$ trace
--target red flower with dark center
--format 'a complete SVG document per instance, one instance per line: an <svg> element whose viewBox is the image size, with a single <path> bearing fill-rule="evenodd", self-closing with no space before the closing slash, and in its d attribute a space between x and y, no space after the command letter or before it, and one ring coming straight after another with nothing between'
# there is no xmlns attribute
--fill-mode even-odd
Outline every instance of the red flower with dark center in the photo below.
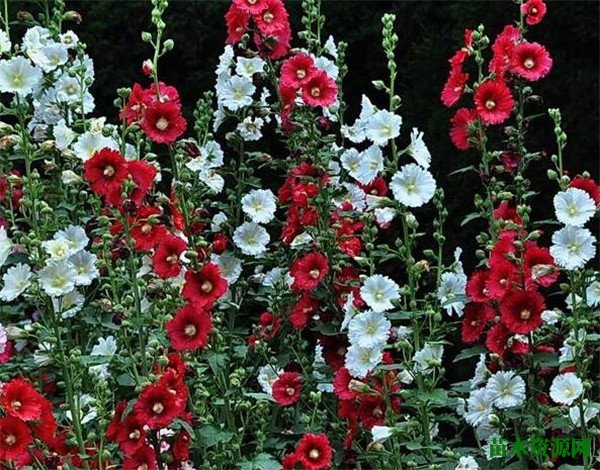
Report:
<svg viewBox="0 0 600 470"><path fill-rule="evenodd" d="M548 248L535 246L528 246L524 253L524 269L527 281L532 282L537 285L548 287L558 280L559 271Z"/></svg>
<svg viewBox="0 0 600 470"><path fill-rule="evenodd" d="M459 101L463 93L469 78L469 73L464 73L458 69L452 69L448 78L441 92L441 102L447 107L451 107Z"/></svg>
<svg viewBox="0 0 600 470"><path fill-rule="evenodd" d="M137 450L133 455L128 455L123 459L122 470L158 470L154 449L151 446L147 445Z"/></svg>
<svg viewBox="0 0 600 470"><path fill-rule="evenodd" d="M213 263L207 263L198 271L194 271L188 270L185 275L185 284L182 291L182 295L186 300L196 303L199 307L210 308L227 291L228 283L226 279L222 277L219 267Z"/></svg>
<svg viewBox="0 0 600 470"><path fill-rule="evenodd" d="M233 4L241 10L248 13L252 15L256 15L260 13L268 7L268 3L267 0L233 0Z"/></svg>
<svg viewBox="0 0 600 470"><path fill-rule="evenodd" d="M92 154L94 155L84 163L84 179L90 183L91 189L98 194L105 197L109 203L114 203L114 201L119 199L122 183L127 178L128 174L127 164L124 158L118 151L107 148L104 148Z"/></svg>
<svg viewBox="0 0 600 470"><path fill-rule="evenodd" d="M500 124L510 117L514 104L514 100L508 87L503 81L497 80L489 80L482 83L475 92L474 101L477 112L482 121L488 124Z"/></svg>
<svg viewBox="0 0 600 470"><path fill-rule="evenodd" d="M289 29L289 16L281 0L264 0L266 7L259 13L253 15L253 19L260 32L265 36L269 36L283 30Z"/></svg>
<svg viewBox="0 0 600 470"><path fill-rule="evenodd" d="M304 292L296 303L292 308L292 311L289 317L290 322L295 329L301 329L306 327L311 318L317 313L319 305L319 301L311 297L309 293Z"/></svg>
<svg viewBox="0 0 600 470"><path fill-rule="evenodd" d="M156 143L171 144L186 131L187 124L181 113L180 106L172 102L161 102L157 101L148 106L145 110L143 116L140 126L149 138Z"/></svg>
<svg viewBox="0 0 600 470"><path fill-rule="evenodd" d="M125 105L120 114L121 119L124 119L128 125L129 125L141 119L143 111L147 101L147 94L140 84L135 83Z"/></svg>
<svg viewBox="0 0 600 470"><path fill-rule="evenodd" d="M166 323L166 330L170 340L172 348L178 351L188 350L192 350L207 347L209 335L212 330L212 320L210 314L200 306L192 303L188 303L175 312L174 318Z"/></svg>
<svg viewBox="0 0 600 470"><path fill-rule="evenodd" d="M181 430L174 440L172 444L172 449L173 455L177 460L182 461L186 461L190 459L190 453L189 449L190 443L190 436L186 430Z"/></svg>
<svg viewBox="0 0 600 470"><path fill-rule="evenodd" d="M304 102L308 105L314 107L320 106L327 107L333 104L337 98L338 88L334 80L323 70L317 70L307 83L305 83L302 89L302 97Z"/></svg>
<svg viewBox="0 0 600 470"><path fill-rule="evenodd" d="M348 370L344 367L340 367L337 371L334 379L332 383L334 391L339 400L353 400L358 396L358 392L350 389L349 386L352 378Z"/></svg>
<svg viewBox="0 0 600 470"><path fill-rule="evenodd" d="M139 422L134 414L129 414L120 424L117 435L117 439L119 446L126 455L134 454L140 448L145 445L146 439L146 434L143 429L143 425Z"/></svg>
<svg viewBox="0 0 600 470"><path fill-rule="evenodd" d="M146 206L139 209L137 219L130 230L130 235L135 241L135 249L139 251L148 251L154 248L159 241L163 239L167 234L166 228L160 223L158 217L162 214L159 208Z"/></svg>
<svg viewBox="0 0 600 470"><path fill-rule="evenodd" d="M24 421L32 421L40 419L42 415L42 404L45 400L31 385L30 383L20 378L16 378L7 383L2 390L0 397L0 403L6 414L19 418Z"/></svg>
<svg viewBox="0 0 600 470"><path fill-rule="evenodd" d="M464 316L462 321L461 336L463 342L469 344L478 341L488 322L494 319L496 315L494 309L483 304L469 303L464 310Z"/></svg>
<svg viewBox="0 0 600 470"><path fill-rule="evenodd" d="M469 129L470 129L477 119L477 114L475 110L460 107L450 121L451 127L449 133L452 143L460 150L468 150L471 146L469 141L470 133Z"/></svg>
<svg viewBox="0 0 600 470"><path fill-rule="evenodd" d="M498 323L491 328L488 332L486 339L486 346L490 352L497 354L501 357L504 357L507 349L507 342L511 335L510 331L502 323Z"/></svg>
<svg viewBox="0 0 600 470"><path fill-rule="evenodd" d="M169 426L173 420L179 415L181 411L178 405L176 396L170 392L167 387L156 384L152 384L145 387L140 394L133 408L133 411L138 421L148 426L152 429L158 429Z"/></svg>
<svg viewBox="0 0 600 470"><path fill-rule="evenodd" d="M128 162L127 167L128 172L131 179L134 182L136 186L131 193L129 197L137 204L141 204L153 185L157 172L157 168L145 161L139 160Z"/></svg>
<svg viewBox="0 0 600 470"><path fill-rule="evenodd" d="M521 12L525 15L526 23L529 25L535 25L541 22L546 12L547 8L543 0L529 0L521 6Z"/></svg>
<svg viewBox="0 0 600 470"><path fill-rule="evenodd" d="M234 1L225 16L228 36L226 40L227 44L234 44L240 41L248 27L250 18L250 14L248 12L238 8Z"/></svg>
<svg viewBox="0 0 600 470"><path fill-rule="evenodd" d="M27 456L27 447L33 443L32 433L26 424L20 419L13 416L6 416L0 419L0 461L18 461Z"/></svg>
<svg viewBox="0 0 600 470"><path fill-rule="evenodd" d="M289 406L297 402L301 394L301 389L302 377L299 373L293 372L284 372L279 377L272 385L272 394L274 399L282 406Z"/></svg>
<svg viewBox="0 0 600 470"><path fill-rule="evenodd" d="M490 298L501 301L508 291L514 288L514 284L518 279L518 275L517 266L507 260L494 260L490 267L485 285Z"/></svg>
<svg viewBox="0 0 600 470"><path fill-rule="evenodd" d="M292 88L296 89L301 87L309 81L317 70L313 59L309 54L299 53L288 59L281 65L281 83Z"/></svg>
<svg viewBox="0 0 600 470"><path fill-rule="evenodd" d="M527 334L544 324L541 315L545 307L544 297L537 291L514 290L509 292L504 298L500 306L501 317L502 321L511 332L521 334Z"/></svg>
<svg viewBox="0 0 600 470"><path fill-rule="evenodd" d="M547 50L541 44L534 43L523 42L515 46L511 60L511 71L517 75L531 81L535 81L547 75L550 71L552 67L552 60Z"/></svg>
<svg viewBox="0 0 600 470"><path fill-rule="evenodd" d="M321 283L328 273L329 269L328 259L322 254L318 252L311 252L294 261L291 267L290 274L295 279L291 287L294 290L309 290L314 288Z"/></svg>
<svg viewBox="0 0 600 470"><path fill-rule="evenodd" d="M358 396L360 405L359 410L359 418L364 427L370 430L373 426L378 425L380 426L384 424L386 411L386 402L382 396L371 394L363 394Z"/></svg>
<svg viewBox="0 0 600 470"><path fill-rule="evenodd" d="M488 274L488 270L477 270L472 274L467 283L466 292L469 299L474 302L487 302L490 298L487 289L485 285L487 280Z"/></svg>
<svg viewBox="0 0 600 470"><path fill-rule="evenodd" d="M187 248L186 242L177 236L167 235L166 237L159 241L152 259L152 266L154 271L160 278L165 279L178 276L181 271L180 257Z"/></svg>
<svg viewBox="0 0 600 470"><path fill-rule="evenodd" d="M600 205L600 185L596 184L594 180L589 177L586 177L578 175L570 182L569 187L576 188L586 191L588 194L594 201L596 205Z"/></svg>
<svg viewBox="0 0 600 470"><path fill-rule="evenodd" d="M323 470L329 468L332 463L333 451L330 444L329 438L324 434L305 434L299 442L296 448L296 454L298 457L305 470Z"/></svg>

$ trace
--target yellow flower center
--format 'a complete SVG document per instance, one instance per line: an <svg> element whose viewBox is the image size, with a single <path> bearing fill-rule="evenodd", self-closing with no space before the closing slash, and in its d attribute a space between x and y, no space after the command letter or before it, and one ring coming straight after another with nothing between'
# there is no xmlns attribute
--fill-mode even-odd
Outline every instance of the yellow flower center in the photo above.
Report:
<svg viewBox="0 0 600 470"><path fill-rule="evenodd" d="M490 99L486 101L485 106L488 110L491 110L495 108L496 107L496 103L492 100Z"/></svg>
<svg viewBox="0 0 600 470"><path fill-rule="evenodd" d="M162 131L166 130L169 124L168 120L163 117L159 118L156 123L156 128L161 131Z"/></svg>

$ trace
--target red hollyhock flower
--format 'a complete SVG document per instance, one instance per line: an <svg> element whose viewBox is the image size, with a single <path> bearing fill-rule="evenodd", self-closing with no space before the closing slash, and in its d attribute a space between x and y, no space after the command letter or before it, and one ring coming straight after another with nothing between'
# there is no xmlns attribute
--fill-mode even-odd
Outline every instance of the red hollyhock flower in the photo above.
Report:
<svg viewBox="0 0 600 470"><path fill-rule="evenodd" d="M498 262L507 260L506 255L509 254L513 254L516 252L516 248L514 244L516 238L518 234L516 231L505 230L499 234L498 238L490 253L489 262L491 264Z"/></svg>
<svg viewBox="0 0 600 470"><path fill-rule="evenodd" d="M483 304L469 303L464 310L464 316L462 321L461 336L463 342L469 344L478 341L487 323L495 318L495 310L492 308Z"/></svg>
<svg viewBox="0 0 600 470"><path fill-rule="evenodd" d="M253 15L253 19L260 32L265 36L276 34L278 32L289 28L289 19L288 14L281 0L262 0L266 7L259 13Z"/></svg>
<svg viewBox="0 0 600 470"><path fill-rule="evenodd" d="M178 276L181 271L180 257L187 248L186 242L177 236L167 235L166 237L159 241L152 259L152 266L154 271L160 278L165 279Z"/></svg>
<svg viewBox="0 0 600 470"><path fill-rule="evenodd" d="M139 209L137 219L130 230L130 235L135 241L135 249L139 251L148 251L154 248L159 241L163 239L167 234L166 228L158 222L158 216L162 215L159 208L146 206Z"/></svg>
<svg viewBox="0 0 600 470"><path fill-rule="evenodd" d="M308 82L302 87L302 97L304 102L308 105L314 107L320 106L327 107L331 105L336 101L338 89L334 80L323 70L320 70L315 72Z"/></svg>
<svg viewBox="0 0 600 470"><path fill-rule="evenodd" d="M184 133L187 124L181 113L179 105L172 102L158 102L158 101L148 106L145 110L140 125L142 129L151 140L157 143L171 144Z"/></svg>
<svg viewBox="0 0 600 470"><path fill-rule="evenodd" d="M261 340L265 341L269 341L275 337L281 328L281 323L280 319L276 316L269 312L263 312L259 318L259 330L258 335Z"/></svg>
<svg viewBox="0 0 600 470"><path fill-rule="evenodd" d="M515 46L511 60L511 71L517 75L531 81L535 81L547 75L550 71L552 67L552 60L548 52L545 47L537 43L523 42Z"/></svg>
<svg viewBox="0 0 600 470"><path fill-rule="evenodd" d="M507 342L511 335L510 331L502 323L498 323L491 328L488 332L486 339L486 346L490 352L497 354L501 357L504 357L507 349Z"/></svg>
<svg viewBox="0 0 600 470"><path fill-rule="evenodd" d="M524 253L524 269L527 280L543 287L548 287L558 280L559 271L548 248L533 245L527 247Z"/></svg>
<svg viewBox="0 0 600 470"><path fill-rule="evenodd" d="M200 307L209 308L227 291L228 283L226 279L222 277L218 266L213 263L206 263L199 271L195 271L188 270L185 275L185 284L182 291L182 296L187 300L195 303Z"/></svg>
<svg viewBox="0 0 600 470"><path fill-rule="evenodd" d="M175 438L172 444L172 449L173 455L177 460L181 461L185 461L189 460L190 456L189 448L190 444L190 437L187 431L181 430Z"/></svg>
<svg viewBox="0 0 600 470"><path fill-rule="evenodd" d="M248 12L238 8L234 1L225 16L228 36L226 40L227 44L234 44L240 41L243 35L247 29L249 24L250 16Z"/></svg>
<svg viewBox="0 0 600 470"><path fill-rule="evenodd" d="M233 0L233 4L241 10L250 14L255 15L260 13L267 8L268 5L267 0Z"/></svg>
<svg viewBox="0 0 600 470"><path fill-rule="evenodd" d="M501 154L500 159L505 171L509 173L513 173L518 167L520 162L520 157L518 153L512 150L506 150Z"/></svg>
<svg viewBox="0 0 600 470"><path fill-rule="evenodd" d="M469 73L464 73L458 69L452 69L448 78L441 92L441 102L447 107L451 107L458 102L462 95L469 79Z"/></svg>
<svg viewBox="0 0 600 470"><path fill-rule="evenodd" d="M460 150L465 150L469 149L471 145L469 141L469 129L477 119L477 114L475 110L460 107L450 121L451 127L449 133L452 143Z"/></svg>
<svg viewBox="0 0 600 470"><path fill-rule="evenodd" d="M158 170L151 164L145 161L139 160L133 161L127 163L127 168L130 178L132 179L136 186L131 193L129 197L137 204L140 205L152 187Z"/></svg>
<svg viewBox="0 0 600 470"><path fill-rule="evenodd" d="M311 297L309 293L304 292L293 307L289 319L294 329L301 329L306 327L311 318L317 313L319 305L319 301Z"/></svg>
<svg viewBox="0 0 600 470"><path fill-rule="evenodd" d="M504 298L500 306L501 317L502 321L510 331L520 334L526 334L534 330L543 324L541 314L545 308L545 304L543 296L537 291L515 290L509 292Z"/></svg>
<svg viewBox="0 0 600 470"><path fill-rule="evenodd" d="M482 121L488 124L500 124L510 117L511 112L514 106L514 101L510 91L506 84L502 81L498 80L489 80L482 83L475 92L474 101L477 112Z"/></svg>
<svg viewBox="0 0 600 470"><path fill-rule="evenodd" d="M521 12L525 15L526 23L529 25L535 25L541 22L546 12L547 8L543 1L544 0L529 0L521 6Z"/></svg>
<svg viewBox="0 0 600 470"><path fill-rule="evenodd" d="M360 405L359 410L359 418L364 427L369 430L376 425L383 425L384 423L387 405L382 396L371 394L364 394L359 396L359 401Z"/></svg>
<svg viewBox="0 0 600 470"><path fill-rule="evenodd" d="M469 299L474 302L486 302L491 299L488 294L487 288L485 286L487 280L488 274L488 270L477 270L472 274L467 283L466 292Z"/></svg>
<svg viewBox="0 0 600 470"><path fill-rule="evenodd" d="M212 330L212 320L210 314L200 306L192 303L188 303L175 312L174 318L166 323L166 330L170 340L172 348L178 351L189 350L193 350L206 347L209 335Z"/></svg>
<svg viewBox="0 0 600 470"><path fill-rule="evenodd" d="M486 283L486 288L490 298L497 300L502 300L508 291L512 289L518 277L517 267L512 263L506 259L504 260L494 260L490 267Z"/></svg>
<svg viewBox="0 0 600 470"><path fill-rule="evenodd" d="M299 53L288 59L281 65L281 80L282 84L296 89L301 87L309 81L317 70L313 59L309 54Z"/></svg>
<svg viewBox="0 0 600 470"><path fill-rule="evenodd" d="M515 204L507 201L502 201L498 207L494 211L492 216L496 219L500 219L506 221L511 221L518 225L522 225L522 221L518 215Z"/></svg>
<svg viewBox="0 0 600 470"><path fill-rule="evenodd" d="M40 419L42 414L42 402L46 400L26 381L20 378L16 378L7 383L2 390L0 402L6 414L19 418L24 421L31 421Z"/></svg>
<svg viewBox="0 0 600 470"><path fill-rule="evenodd" d="M510 65L511 58L516 44L521 38L521 30L513 25L507 25L497 37L492 46L493 56L489 64L489 71L496 74L499 77L503 77Z"/></svg>
<svg viewBox="0 0 600 470"><path fill-rule="evenodd" d="M211 245L212 251L214 253L220 254L226 250L229 243L226 233L217 233L214 237L213 241Z"/></svg>
<svg viewBox="0 0 600 470"><path fill-rule="evenodd" d="M147 94L140 84L135 83L129 96L126 104L120 114L121 119L124 119L128 125L129 125L140 120L142 116L142 113L147 101Z"/></svg>
<svg viewBox="0 0 600 470"><path fill-rule="evenodd" d="M0 419L0 452L0 461L8 460L9 461L19 461L27 456L27 449L29 445L33 443L32 433L26 424L21 420L13 416L6 416Z"/></svg>
<svg viewBox="0 0 600 470"><path fill-rule="evenodd" d="M274 399L282 406L289 406L297 402L301 394L301 389L302 377L299 373L293 372L284 372L279 377L272 385L272 394Z"/></svg>
<svg viewBox="0 0 600 470"><path fill-rule="evenodd" d="M591 178L578 175L573 179L569 185L569 187L577 188L586 191L596 204L596 205L600 205L600 186Z"/></svg>
<svg viewBox="0 0 600 470"><path fill-rule="evenodd" d="M91 189L98 194L105 197L110 203L114 203L115 197L118 201L120 195L121 185L128 175L127 163L124 158L118 151L107 148L103 148L93 154L91 158L84 163L84 177L90 184Z"/></svg>
<svg viewBox="0 0 600 470"><path fill-rule="evenodd" d="M7 363L14 354L15 349L13 344L12 341L7 341L5 345L4 351L0 354L0 364L2 364Z"/></svg>
<svg viewBox="0 0 600 470"><path fill-rule="evenodd" d="M353 400L358 396L358 392L350 389L349 386L352 378L348 370L344 367L340 367L337 371L332 383L334 391L339 400Z"/></svg>
<svg viewBox="0 0 600 470"><path fill-rule="evenodd" d="M52 405L49 401L42 397L41 405L42 411L41 416L37 421L27 423L35 436L49 445L55 441L56 429L56 421L52 412Z"/></svg>
<svg viewBox="0 0 600 470"><path fill-rule="evenodd" d="M294 453L290 453L292 454L287 454L283 457L281 465L282 465L282 470L295 470L296 468L296 464L298 464L299 460L296 454Z"/></svg>
<svg viewBox="0 0 600 470"><path fill-rule="evenodd" d="M327 275L329 268L328 259L322 254L318 252L311 252L294 261L291 268L290 273L294 280L292 287L293 290L309 290L315 288Z"/></svg>
<svg viewBox="0 0 600 470"><path fill-rule="evenodd" d="M345 357L349 343L347 335L333 335L329 336L321 335L318 338L323 348L323 357L327 365L332 368L333 371L336 371L345 364Z"/></svg>
<svg viewBox="0 0 600 470"><path fill-rule="evenodd" d="M321 470L329 468L331 466L333 454L329 439L326 434L305 434L299 442L296 448L296 454L305 470Z"/></svg>
<svg viewBox="0 0 600 470"><path fill-rule="evenodd" d="M124 400L122 400L116 405L113 417L107 427L106 433L105 435L107 440L112 441L116 441L121 426L122 416L127 406L127 402Z"/></svg>
<svg viewBox="0 0 600 470"><path fill-rule="evenodd" d="M154 450L151 446L147 445L137 450L133 455L126 455L122 465L122 470L158 470Z"/></svg>
<svg viewBox="0 0 600 470"><path fill-rule="evenodd" d="M157 383L146 386L140 394L134 406L133 410L138 420L152 429L158 429L169 426L171 423L181 412L177 397L165 386Z"/></svg>
<svg viewBox="0 0 600 470"><path fill-rule="evenodd" d="M120 423L119 429L117 435L117 439L119 446L126 455L131 455L145 445L146 441L146 434L143 429L143 424L139 422L134 414L129 414L122 423Z"/></svg>
<svg viewBox="0 0 600 470"><path fill-rule="evenodd" d="M288 54L290 49L291 31L289 24L282 25L282 28L268 36L264 37L258 32L254 34L253 39L260 52L260 54L271 59L276 60L281 58Z"/></svg>

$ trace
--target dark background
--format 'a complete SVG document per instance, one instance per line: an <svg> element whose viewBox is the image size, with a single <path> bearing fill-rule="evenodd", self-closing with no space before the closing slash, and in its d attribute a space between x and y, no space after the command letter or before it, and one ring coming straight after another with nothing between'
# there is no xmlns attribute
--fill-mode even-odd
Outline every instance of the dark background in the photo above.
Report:
<svg viewBox="0 0 600 470"><path fill-rule="evenodd" d="M518 18L518 6L510 1L415 1L323 0L323 8L327 18L324 34L349 43L348 58L349 71L344 86L346 101L351 103L347 119L352 122L359 110L361 93L366 93L382 105L384 97L370 85L372 79L385 79L387 72L381 46L381 15L393 11L397 16L396 31L400 38L397 54L399 65L399 93L402 97L403 135L405 139L414 125L425 132L425 140L433 156L432 172L446 192L448 209L451 215L447 232L451 246L461 245L467 253L473 253L475 235L483 226L475 222L460 228L460 222L472 209L473 194L481 189L477 174L464 174L447 177L454 170L477 162L475 153L457 151L449 141L447 123L453 112L443 107L438 97L447 75L447 60L462 43L463 30L483 24L492 40L503 27ZM542 23L531 28L527 38L547 46L555 64L549 76L534 84L534 90L545 99L533 112L544 112L546 107L560 107L563 115L563 127L569 137L564 166L574 175L587 169L597 180L599 171L599 6L599 1L549 1L547 14ZM152 53L140 38L140 32L150 29L150 2L141 0L67 0L67 8L77 10L84 17L81 25L73 27L87 45L96 67L96 81L92 91L97 103L96 113L116 120L117 112L113 105L115 88L145 81L139 66ZM160 80L176 86L189 113L199 96L214 85L214 70L226 37L223 16L230 4L229 0L171 0L166 16L167 36L175 39L175 49L160 61ZM545 173L551 162L539 162L529 176L540 194L536 199L537 219L550 218L556 187L548 183ZM544 150L549 157L555 150L553 127L549 118L542 118L532 128L529 150ZM301 1L286 0L294 32L300 29ZM33 2L11 0L12 15L19 9L36 10ZM303 45L296 40L293 45Z"/></svg>

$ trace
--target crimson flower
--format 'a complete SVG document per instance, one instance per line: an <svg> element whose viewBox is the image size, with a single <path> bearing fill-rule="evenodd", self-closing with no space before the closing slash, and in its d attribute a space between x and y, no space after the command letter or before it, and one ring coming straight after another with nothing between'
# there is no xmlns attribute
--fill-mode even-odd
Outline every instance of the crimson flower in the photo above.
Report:
<svg viewBox="0 0 600 470"><path fill-rule="evenodd" d="M173 319L166 323L166 330L170 340L172 348L178 351L189 350L194 350L200 348L204 348L208 343L208 339L209 335L212 330L212 320L210 314L201 307L192 303L189 303L176 311Z"/></svg>
<svg viewBox="0 0 600 470"><path fill-rule="evenodd" d="M33 443L33 439L32 434L28 426L19 418L12 416L6 416L0 419L0 452L0 461L8 460L13 461L19 461L27 456L27 449L29 445Z"/></svg>
<svg viewBox="0 0 600 470"><path fill-rule="evenodd" d="M496 317L494 309L483 304L470 303L465 307L461 330L461 337L463 342L469 344L478 341L487 323Z"/></svg>
<svg viewBox="0 0 600 470"><path fill-rule="evenodd" d="M135 240L135 249L139 251L148 251L154 248L158 242L166 236L167 232L165 226L159 223L158 218L162 213L159 208L146 206L139 209L138 215L137 219L131 228L130 233L131 237Z"/></svg>
<svg viewBox="0 0 600 470"><path fill-rule="evenodd" d="M227 291L228 283L226 279L222 277L219 267L213 263L207 263L198 271L188 270L185 275L185 284L182 291L182 296L187 300L195 303L200 307L209 308Z"/></svg>
<svg viewBox="0 0 600 470"><path fill-rule="evenodd" d="M158 241L152 260L152 267L157 276L164 279L175 277L181 272L180 257L187 248L187 245L185 241L179 237L168 235L166 237Z"/></svg>
<svg viewBox="0 0 600 470"><path fill-rule="evenodd" d="M235 2L233 2L225 16L227 28L227 44L234 44L240 41L249 25L250 15L245 11L236 6Z"/></svg>
<svg viewBox="0 0 600 470"><path fill-rule="evenodd" d="M550 71L552 67L552 60L548 52L545 47L537 43L523 42L515 46L511 60L511 71L517 75L531 81L535 81L547 75Z"/></svg>
<svg viewBox="0 0 600 470"><path fill-rule="evenodd" d="M600 186L592 178L579 175L573 179L569 185L571 187L581 189L587 192L589 196L593 199L596 205L600 205Z"/></svg>
<svg viewBox="0 0 600 470"><path fill-rule="evenodd" d="M252 15L256 15L260 13L268 7L268 3L267 0L233 0L233 3L236 7L245 12Z"/></svg>
<svg viewBox="0 0 600 470"><path fill-rule="evenodd" d="M297 290L309 290L315 288L324 279L328 272L329 268L328 259L322 254L318 252L311 252L294 261L291 267L290 273L294 280L292 285L292 289Z"/></svg>
<svg viewBox="0 0 600 470"><path fill-rule="evenodd" d="M149 444L139 449L132 455L125 456L122 465L122 470L158 470L154 450Z"/></svg>
<svg viewBox="0 0 600 470"><path fill-rule="evenodd" d="M259 14L254 14L253 19L255 23L262 35L267 36L272 35L289 28L289 16L281 0L264 0L265 7Z"/></svg>
<svg viewBox="0 0 600 470"><path fill-rule="evenodd" d="M42 415L42 405L45 400L31 385L31 384L23 379L17 378L7 383L4 387L1 394L0 403L6 414L19 418L24 421L32 421L40 419Z"/></svg>
<svg viewBox="0 0 600 470"><path fill-rule="evenodd" d="M450 121L451 127L449 133L452 143L460 150L466 150L470 148L469 136L470 136L469 130L472 125L477 119L477 114L475 110L460 107Z"/></svg>
<svg viewBox="0 0 600 470"><path fill-rule="evenodd" d="M529 25L535 25L541 22L546 12L547 8L543 0L529 0L521 6L521 12L525 15L526 23Z"/></svg>
<svg viewBox="0 0 600 470"><path fill-rule="evenodd" d="M488 271L484 270L476 270L471 276L468 280L466 290L467 295L470 300L474 302L485 302L489 300L488 292L485 286L487 279L488 275Z"/></svg>
<svg viewBox="0 0 600 470"><path fill-rule="evenodd" d="M459 101L463 93L469 78L469 73L464 73L458 69L453 68L441 92L441 102L447 107L451 107Z"/></svg>
<svg viewBox="0 0 600 470"><path fill-rule="evenodd" d="M333 104L337 98L338 88L334 80L323 70L319 70L305 83L302 89L302 97L304 102L308 105L314 107L320 106L327 107Z"/></svg>
<svg viewBox="0 0 600 470"><path fill-rule="evenodd" d="M152 429L158 429L166 427L182 412L176 395L171 393L167 387L158 383L146 386L140 394L138 399L135 404L133 410L139 422L143 423Z"/></svg>
<svg viewBox="0 0 600 470"><path fill-rule="evenodd" d="M482 121L488 124L500 124L510 117L511 112L514 106L514 100L508 87L502 80L489 80L482 83L475 92L474 101L477 112Z"/></svg>
<svg viewBox="0 0 600 470"><path fill-rule="evenodd" d="M274 399L282 406L289 406L297 402L300 397L302 377L299 373L293 372L284 372L279 377L272 385L272 394Z"/></svg>
<svg viewBox="0 0 600 470"><path fill-rule="evenodd" d="M548 287L558 280L559 271L548 248L529 245L524 252L524 271L528 281L544 287Z"/></svg>
<svg viewBox="0 0 600 470"><path fill-rule="evenodd" d="M513 285L517 279L517 267L509 261L505 259L494 259L491 263L490 270L488 274L485 286L490 298L497 300L502 300L506 293L514 287Z"/></svg>
<svg viewBox="0 0 600 470"><path fill-rule="evenodd" d="M309 54L299 53L288 59L281 65L281 83L290 87L297 89L301 87L309 81L317 70L313 59Z"/></svg>
<svg viewBox="0 0 600 470"><path fill-rule="evenodd" d="M511 333L505 325L501 323L497 323L488 331L486 339L486 346L490 352L497 354L501 357L504 357L507 349L507 342L511 335Z"/></svg>
<svg viewBox="0 0 600 470"><path fill-rule="evenodd" d="M302 329L306 327L311 317L316 314L319 306L319 302L316 299L312 298L308 292L304 292L293 307L289 319L290 323L294 329Z"/></svg>
<svg viewBox="0 0 600 470"><path fill-rule="evenodd" d="M121 187L123 182L128 176L127 164L124 157L116 150L104 148L92 154L94 155L84 163L84 179L90 183L91 189L98 194L106 198L109 203L114 204L115 200L119 201Z"/></svg>
<svg viewBox="0 0 600 470"><path fill-rule="evenodd" d="M128 161L127 168L129 176L136 186L135 187L129 196L136 204L141 204L144 199L152 187L158 170L151 164L142 160Z"/></svg>
<svg viewBox="0 0 600 470"><path fill-rule="evenodd" d="M305 434L299 442L296 448L296 454L304 469L309 470L321 470L326 469L331 466L333 454L329 439L326 434Z"/></svg>
<svg viewBox="0 0 600 470"><path fill-rule="evenodd" d="M135 414L129 414L120 424L117 435L117 440L122 451L127 455L131 455L137 452L140 448L144 446L146 442L146 434L143 428L143 424L139 422Z"/></svg>
<svg viewBox="0 0 600 470"><path fill-rule="evenodd" d="M541 315L545 307L544 297L537 291L528 291L515 289L509 292L504 298L500 306L501 317L502 321L511 332L521 334L527 334L544 324Z"/></svg>
<svg viewBox="0 0 600 470"><path fill-rule="evenodd" d="M151 140L157 143L171 144L179 137L183 134L187 126L187 124L181 113L180 106L176 103L167 101L163 102L158 101L146 107L140 125L142 129Z"/></svg>

